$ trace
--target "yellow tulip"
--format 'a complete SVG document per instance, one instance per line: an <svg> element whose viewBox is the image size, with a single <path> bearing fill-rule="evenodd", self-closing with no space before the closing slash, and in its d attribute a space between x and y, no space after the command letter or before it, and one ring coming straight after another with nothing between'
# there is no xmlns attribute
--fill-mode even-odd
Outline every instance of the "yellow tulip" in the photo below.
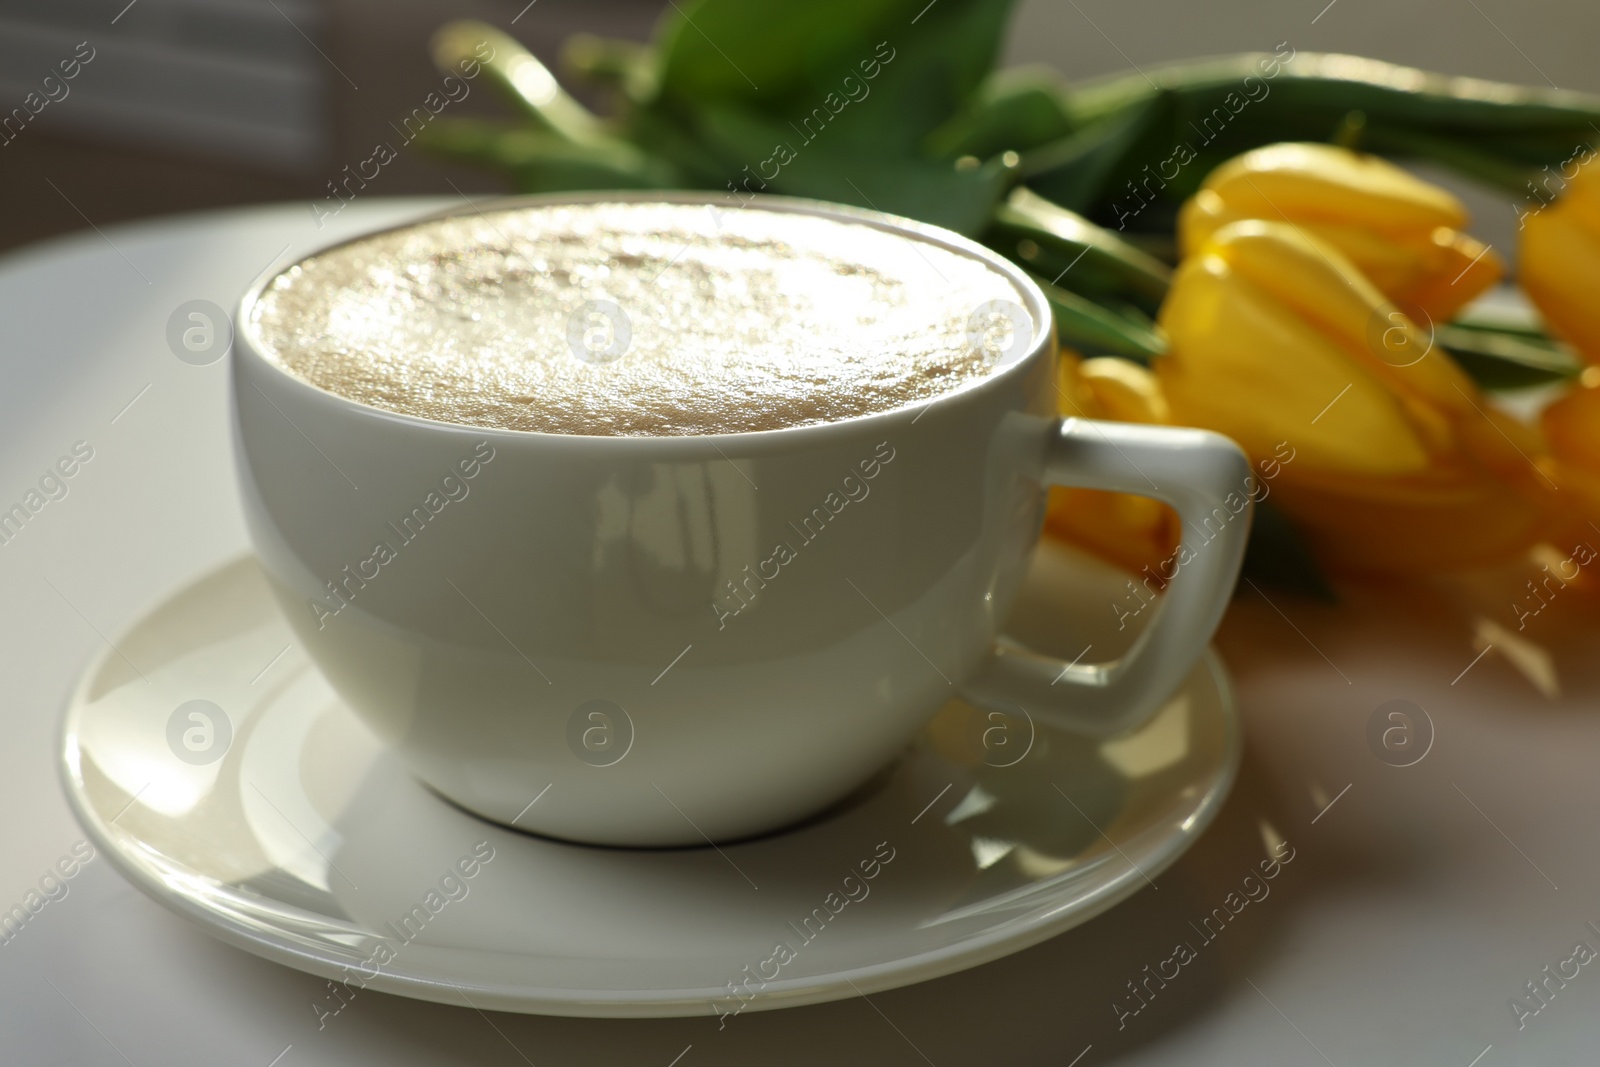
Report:
<svg viewBox="0 0 1600 1067"><path fill-rule="evenodd" d="M1549 513L1509 487L1488 478L1437 483L1397 481L1386 485L1364 485L1343 490L1296 485L1287 477L1291 464L1273 498L1294 521L1319 561L1332 570L1349 572L1430 573L1492 565L1515 558L1548 535L1551 525Z"/></svg>
<svg viewBox="0 0 1600 1067"><path fill-rule="evenodd" d="M1569 341L1590 363L1600 363L1600 309L1595 296L1600 290L1600 170L1591 154L1554 204L1523 216L1520 240L1519 281L1554 333Z"/></svg>
<svg viewBox="0 0 1600 1067"><path fill-rule="evenodd" d="M1077 380L1088 404L1096 410L1098 417L1118 421L1151 424L1167 424L1171 422L1169 407L1156 379L1147 369L1126 359L1104 357L1086 360L1077 366Z"/></svg>
<svg viewBox="0 0 1600 1067"><path fill-rule="evenodd" d="M1253 455L1268 455L1277 441L1292 440L1301 477L1364 478L1424 473L1455 451L1458 443L1447 414L1471 410L1475 390L1470 380L1404 316L1392 312L1378 291L1336 250L1285 224L1253 220L1226 225L1180 266L1159 318L1169 337L1169 352L1155 367L1175 419L1228 433Z"/></svg>
<svg viewBox="0 0 1600 1067"><path fill-rule="evenodd" d="M1586 468L1600 476L1600 368L1592 367L1585 370L1577 386L1545 408L1541 416L1541 425L1552 452L1562 460Z"/></svg>
<svg viewBox="0 0 1600 1067"><path fill-rule="evenodd" d="M1256 460L1266 460L1286 444L1293 454L1273 483L1278 502L1302 529L1323 561L1348 570L1442 569L1505 559L1536 541L1548 515L1539 433L1491 409L1465 374L1379 292L1341 251L1288 224L1247 219L1220 228L1180 265L1159 317L1170 347L1154 368L1174 422L1212 429L1234 438Z"/></svg>
<svg viewBox="0 0 1600 1067"><path fill-rule="evenodd" d="M1093 490L1054 487L1050 490L1045 529L1048 534L1073 543L1134 574L1147 566L1156 566L1171 556L1179 541L1179 519L1169 507L1151 498ZM1144 423L1169 423L1167 404L1152 373L1125 359L1106 357L1081 361L1072 353L1063 353L1058 373L1061 415Z"/></svg>
<svg viewBox="0 0 1600 1067"><path fill-rule="evenodd" d="M1578 532L1600 544L1600 367L1588 367L1577 386L1546 407L1541 416L1541 424L1552 458L1549 478L1559 487Z"/></svg>
<svg viewBox="0 0 1600 1067"><path fill-rule="evenodd" d="M1488 247L1462 232L1470 216L1456 197L1377 157L1325 144L1282 143L1266 146L1241 155L1214 170L1180 213L1179 238L1185 256L1193 254L1212 234L1233 221L1254 218L1291 224L1308 236L1339 249L1387 297L1415 318L1420 311L1434 322L1446 321L1467 303L1497 282L1503 273L1503 262Z"/></svg>

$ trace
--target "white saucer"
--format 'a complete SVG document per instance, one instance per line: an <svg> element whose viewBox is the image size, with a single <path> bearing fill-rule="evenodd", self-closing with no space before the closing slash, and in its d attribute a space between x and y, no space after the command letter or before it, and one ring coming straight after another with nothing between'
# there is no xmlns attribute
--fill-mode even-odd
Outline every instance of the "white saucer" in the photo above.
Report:
<svg viewBox="0 0 1600 1067"><path fill-rule="evenodd" d="M289 966L376 990L484 1009L578 1016L720 1015L843 998L933 978L1014 952L1088 920L1142 888L1193 842L1219 808L1239 763L1240 735L1225 672L1210 654L1151 725L1113 742L1090 742L950 703L899 763L849 803L798 829L722 848L640 851L582 847L525 835L477 820L415 783L341 703L293 641L253 560L245 557L185 587L144 617L85 673L65 716L64 763L68 798L90 837L139 889L228 942ZM1047 653L1109 657L1129 635L1111 627L1124 579L1081 555L1042 547L1013 622L1015 635Z"/></svg>

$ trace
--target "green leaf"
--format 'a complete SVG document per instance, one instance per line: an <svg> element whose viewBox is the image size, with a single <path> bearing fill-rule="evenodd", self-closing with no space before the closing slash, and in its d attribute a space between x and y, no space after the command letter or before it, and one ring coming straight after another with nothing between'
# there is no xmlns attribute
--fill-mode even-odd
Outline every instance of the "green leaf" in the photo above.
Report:
<svg viewBox="0 0 1600 1067"><path fill-rule="evenodd" d="M1116 297L1132 301L1148 313L1156 311L1170 284L1171 269L1106 229L1097 226L1024 188L1017 188L996 211L984 239L989 246L1051 280L1057 285L1094 298Z"/></svg>
<svg viewBox="0 0 1600 1067"><path fill-rule="evenodd" d="M1052 68L1027 66L996 71L985 80L966 107L926 137L925 148L932 154L954 158L965 154L985 158L1007 151L1024 152L1059 140L1075 130L1066 107L1059 75Z"/></svg>
<svg viewBox="0 0 1600 1067"><path fill-rule="evenodd" d="M632 109L627 116L627 137L642 149L671 163L683 176L685 186L728 191L733 180L743 176L741 169L745 164L737 149L707 143L704 135L685 125L672 116L655 109Z"/></svg>
<svg viewBox="0 0 1600 1067"><path fill-rule="evenodd" d="M578 76L594 83L610 86L621 91L625 98L636 104L650 101L657 89L657 75L654 50L633 41L605 38L580 32L568 38L562 49L563 64Z"/></svg>
<svg viewBox="0 0 1600 1067"><path fill-rule="evenodd" d="M1365 150L1394 156L1428 160L1451 168L1482 183L1514 194L1525 192L1533 175L1533 168L1505 160L1501 153L1485 149L1481 138L1466 136L1439 136L1417 128L1368 122L1362 137L1362 146Z"/></svg>
<svg viewBox="0 0 1600 1067"><path fill-rule="evenodd" d="M1081 131L1054 149L1044 147L1024 160L1028 185L1099 222L1126 219L1133 203L1128 182L1153 194L1155 202L1127 220L1140 228L1170 227L1177 207L1218 163L1250 149L1279 141L1327 141L1336 138L1350 112L1360 111L1369 122L1363 141L1397 156L1435 159L1483 182L1519 190L1528 170L1569 160L1579 145L1599 140L1600 97L1440 75L1359 57L1285 52L1280 55L1240 55L1136 72L1070 90L1064 106ZM1154 98L1170 97L1170 108L1147 127L1148 136L1121 144L1118 151L1073 143L1105 123L1149 114Z"/></svg>
<svg viewBox="0 0 1600 1067"><path fill-rule="evenodd" d="M758 114L731 107L710 105L700 108L696 140L718 158L747 162L728 166L735 194L741 199L759 193L790 195L844 203L925 221L974 236L982 231L1013 178L1012 168L1001 158L977 167L963 167L946 160L884 156L858 153L830 127L819 131L811 140Z"/></svg>
<svg viewBox="0 0 1600 1067"><path fill-rule="evenodd" d="M1167 340L1159 327L1150 319L1131 309L1114 310L1080 295L1061 288L1030 272L1050 303L1060 344L1086 357L1105 355L1118 356L1145 365L1167 351Z"/></svg>
<svg viewBox="0 0 1600 1067"><path fill-rule="evenodd" d="M1574 378L1580 374L1585 364L1566 347L1548 340L1533 338L1522 332L1501 332L1493 329L1451 324L1438 327L1435 336L1436 341L1481 387L1491 390L1511 390L1531 387Z"/></svg>
<svg viewBox="0 0 1600 1067"><path fill-rule="evenodd" d="M987 226L993 210L1013 181L1013 171L999 158L976 168L960 168L946 161L891 160L863 168L856 156L835 157L830 153L820 152L799 157L782 175L782 183L772 190L855 205L940 226L974 238Z"/></svg>
<svg viewBox="0 0 1600 1067"><path fill-rule="evenodd" d="M994 64L1013 0L848 0L821 0L805 5L755 5L743 0L700 0L668 15L660 38L661 96L657 106L681 115L711 104L732 106L802 131L810 118L827 127L830 141L849 141L852 150L901 157L920 156L923 138L966 105Z"/></svg>
<svg viewBox="0 0 1600 1067"><path fill-rule="evenodd" d="M574 144L552 133L488 120L439 118L420 130L416 143L433 154L494 167L510 174L520 192L539 192L575 189L670 188L682 185L681 177L671 165L623 141L586 145Z"/></svg>
<svg viewBox="0 0 1600 1067"><path fill-rule="evenodd" d="M758 108L814 96L819 85L853 69L859 60L871 58L875 44L916 16L917 0L812 0L804 4L757 4L742 0L674 0L664 14L656 36L662 93L682 101L718 101Z"/></svg>
<svg viewBox="0 0 1600 1067"><path fill-rule="evenodd" d="M607 136L602 122L563 90L549 70L518 41L495 27L472 19L446 23L435 34L431 43L435 65L444 72L453 72L464 63L478 63L488 81L505 95L525 117L542 129L575 145L605 140Z"/></svg>
<svg viewBox="0 0 1600 1067"><path fill-rule="evenodd" d="M1086 214L1100 203L1115 198L1120 177L1126 173L1130 182L1135 170L1128 161L1149 153L1151 144L1165 143L1171 129L1173 101L1166 93L1148 93L1120 112L1115 112L1057 142L1024 155L1021 169L1027 185L1064 208Z"/></svg>
<svg viewBox="0 0 1600 1067"><path fill-rule="evenodd" d="M1600 122L1600 97L1570 91L1532 87L1440 74L1358 56L1318 53L1296 53L1290 48L1287 53L1247 53L1149 68L1074 86L1067 105L1077 121L1088 122L1122 110L1157 89L1178 92L1200 113L1222 105L1228 91L1256 95L1248 109L1270 111L1272 120L1306 131L1315 126L1329 137L1343 116L1353 110L1363 111L1370 120L1411 124L1441 133L1503 134L1522 135L1590 130L1589 122ZM1316 138L1271 136L1270 140Z"/></svg>

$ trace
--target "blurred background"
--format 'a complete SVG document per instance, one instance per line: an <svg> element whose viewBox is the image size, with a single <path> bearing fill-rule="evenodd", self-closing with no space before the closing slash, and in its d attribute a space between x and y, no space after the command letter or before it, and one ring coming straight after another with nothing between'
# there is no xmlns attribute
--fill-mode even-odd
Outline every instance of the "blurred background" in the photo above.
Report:
<svg viewBox="0 0 1600 1067"><path fill-rule="evenodd" d="M450 18L478 18L506 29L554 67L562 41L577 30L645 40L666 0L46 0L0 0L0 251L82 227L246 203L320 199L344 166L365 159L440 81L426 49L433 30ZM1600 34L1600 7L1591 0L1212 0L1133 4L1123 0L1020 0L1005 60L1048 63L1075 80L1211 53L1272 49L1284 41L1297 50L1352 52L1450 73L1600 92L1592 44ZM377 195L503 191L500 178L403 149L374 182ZM1505 197L1469 193L1482 238L1508 248L1515 218ZM57 82L37 114L20 105L65 58L92 54L70 81ZM476 87L451 115L505 114L488 89Z"/></svg>

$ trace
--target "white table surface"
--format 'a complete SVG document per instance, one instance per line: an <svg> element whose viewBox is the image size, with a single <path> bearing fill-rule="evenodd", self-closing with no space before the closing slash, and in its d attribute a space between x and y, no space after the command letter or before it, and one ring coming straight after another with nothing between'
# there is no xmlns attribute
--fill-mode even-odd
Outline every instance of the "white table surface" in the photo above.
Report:
<svg viewBox="0 0 1600 1067"><path fill-rule="evenodd" d="M1238 681L1249 749L1241 779L1217 825L1152 888L1083 927L1000 962L921 985L822 1006L741 1016L720 1033L713 1018L613 1022L487 1014L366 992L320 1032L314 1008L325 982L226 947L142 896L96 858L0 950L0 1063L76 1065L533 1064L815 1064L1378 1064L1595 1064L1600 1054L1600 965L1584 967L1519 1029L1509 1002L1583 941L1600 950L1600 877L1600 625L1600 598L1567 589L1522 632L1523 656L1547 655L1561 692L1546 697L1480 619L1515 632L1512 601L1526 575L1515 569L1469 582L1349 585L1337 607L1248 591L1235 603L1218 642ZM247 544L232 481L225 411L225 363L192 367L167 350L165 323L178 304L201 297L226 307L271 260L303 251L334 234L394 221L435 202L374 200L352 206L319 233L303 204L206 215L81 233L0 259L0 507L9 507L77 440L91 443L95 458L0 553L0 911L20 901L82 837L63 800L56 770L60 710L78 671L99 647L175 584L236 554ZM1421 763L1398 769L1379 760L1365 738L1372 711L1395 698L1426 708L1437 738ZM1296 849L1292 863L1208 945L1190 928L1239 887L1261 857L1264 820ZM1199 948L1195 960L1120 1028L1115 1004L1182 939Z"/></svg>

